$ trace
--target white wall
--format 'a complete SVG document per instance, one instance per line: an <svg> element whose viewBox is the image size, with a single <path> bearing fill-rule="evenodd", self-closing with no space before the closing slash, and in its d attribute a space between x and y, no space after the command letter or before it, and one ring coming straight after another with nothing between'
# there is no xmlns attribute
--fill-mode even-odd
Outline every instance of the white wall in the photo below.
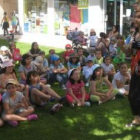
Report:
<svg viewBox="0 0 140 140"><path fill-rule="evenodd" d="M3 9L3 0L0 0L0 24L3 17L4 10Z"/></svg>
<svg viewBox="0 0 140 140"><path fill-rule="evenodd" d="M50 35L54 35L54 0L48 0L48 34Z"/></svg>
<svg viewBox="0 0 140 140"><path fill-rule="evenodd" d="M96 30L97 35L99 35L100 32L104 32L104 27L105 29L104 25L105 27L104 23L103 8L103 0L89 0L89 12L88 17L89 15L88 19L89 17L89 31L92 27L93 28Z"/></svg>

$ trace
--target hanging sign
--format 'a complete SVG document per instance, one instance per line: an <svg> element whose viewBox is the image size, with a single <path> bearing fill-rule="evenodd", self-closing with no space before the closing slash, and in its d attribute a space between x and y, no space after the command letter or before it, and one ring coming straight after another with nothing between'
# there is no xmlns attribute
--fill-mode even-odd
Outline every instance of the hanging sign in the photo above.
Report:
<svg viewBox="0 0 140 140"><path fill-rule="evenodd" d="M90 0L78 0L78 9L88 9L89 1Z"/></svg>

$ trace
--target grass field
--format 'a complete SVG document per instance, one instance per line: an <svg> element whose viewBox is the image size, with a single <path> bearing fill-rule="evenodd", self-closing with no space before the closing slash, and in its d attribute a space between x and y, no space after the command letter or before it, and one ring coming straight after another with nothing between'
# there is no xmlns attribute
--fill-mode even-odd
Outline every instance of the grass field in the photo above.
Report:
<svg viewBox="0 0 140 140"><path fill-rule="evenodd" d="M54 115L50 115L50 108L55 103L50 103L44 107L36 109L35 113L37 113L39 117L38 121L30 122L21 122L18 127L14 128L9 126L10 125L5 124L4 127L0 128L0 140L140 140L140 135L136 132L138 132L139 128L126 128L124 124L131 122L133 117L131 113L127 97L123 98L118 96L116 100L105 103L98 106L97 104L93 104L89 107L78 107L72 108L65 104L63 108L59 112ZM26 52L30 49L30 44L21 43L17 43L17 46L20 47L22 54ZM60 89L58 85L54 85L52 88L60 95L65 95L64 91ZM48 50L52 47L39 46L43 50L45 50L46 54L48 54ZM0 39L0 46L8 43ZM57 53L61 54L63 50L59 49L55 49Z"/></svg>

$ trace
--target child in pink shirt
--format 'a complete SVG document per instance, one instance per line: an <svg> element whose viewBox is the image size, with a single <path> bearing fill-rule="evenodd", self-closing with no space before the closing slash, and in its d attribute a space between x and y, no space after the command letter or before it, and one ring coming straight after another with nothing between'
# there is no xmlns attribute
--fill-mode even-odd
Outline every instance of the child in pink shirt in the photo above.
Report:
<svg viewBox="0 0 140 140"><path fill-rule="evenodd" d="M84 87L84 83L80 80L80 71L79 71L76 69L71 69L70 71L69 69L68 76L69 80L68 81L66 84L67 89L66 94L66 99L68 103L72 106L76 106L74 105L81 106L90 106L90 102L84 102L87 101L89 99L89 95L86 92Z"/></svg>

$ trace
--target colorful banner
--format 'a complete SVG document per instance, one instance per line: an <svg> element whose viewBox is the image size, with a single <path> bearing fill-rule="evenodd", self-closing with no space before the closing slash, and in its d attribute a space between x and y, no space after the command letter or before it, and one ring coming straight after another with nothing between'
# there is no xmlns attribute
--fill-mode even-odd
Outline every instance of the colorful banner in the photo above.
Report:
<svg viewBox="0 0 140 140"><path fill-rule="evenodd" d="M78 0L78 9L88 9L89 1L90 0Z"/></svg>

